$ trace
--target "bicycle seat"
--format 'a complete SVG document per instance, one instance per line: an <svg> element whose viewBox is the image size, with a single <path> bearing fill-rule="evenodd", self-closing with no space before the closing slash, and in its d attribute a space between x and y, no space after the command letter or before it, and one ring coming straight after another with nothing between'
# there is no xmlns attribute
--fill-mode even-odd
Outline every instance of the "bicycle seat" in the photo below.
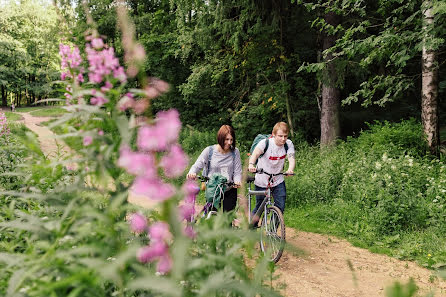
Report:
<svg viewBox="0 0 446 297"><path fill-rule="evenodd" d="M252 176L248 176L247 178L247 182L250 183L254 181L255 179L256 178Z"/></svg>

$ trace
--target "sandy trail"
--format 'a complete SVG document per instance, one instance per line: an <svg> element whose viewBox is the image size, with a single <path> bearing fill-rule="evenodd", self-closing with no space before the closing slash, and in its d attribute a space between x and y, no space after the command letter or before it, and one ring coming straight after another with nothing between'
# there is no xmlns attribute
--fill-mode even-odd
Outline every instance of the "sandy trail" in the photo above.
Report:
<svg viewBox="0 0 446 297"><path fill-rule="evenodd" d="M406 282L412 277L420 288L420 297L432 291L437 296L446 296L446 282L433 277L434 272L423 268L411 262L402 261L383 255L375 254L363 249L355 247L346 241L335 237L305 232L300 232L287 227L287 243L295 249L286 250L278 264L275 273L278 278L274 282L275 287L280 289L282 294L289 297L302 296L308 297L325 296L353 297L360 296L370 297L379 296L385 296L385 289L395 281ZM51 118L34 117L27 113L18 113L24 117L23 123L31 130L37 134L44 154L50 157L55 157L58 152L67 153L72 151L61 141L55 141L53 133L46 127L38 125L42 122ZM131 194L129 198L129 202L145 207L153 208L154 204L142 196Z"/></svg>

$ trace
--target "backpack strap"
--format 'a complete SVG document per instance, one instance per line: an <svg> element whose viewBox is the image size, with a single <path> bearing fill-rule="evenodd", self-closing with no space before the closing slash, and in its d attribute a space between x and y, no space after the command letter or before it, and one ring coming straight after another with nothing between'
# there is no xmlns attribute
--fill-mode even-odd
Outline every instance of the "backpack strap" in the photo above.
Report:
<svg viewBox="0 0 446 297"><path fill-rule="evenodd" d="M232 159L233 163L232 162L233 166L233 170L232 179L234 182L235 168L235 147L234 150L231 150L232 155Z"/></svg>
<svg viewBox="0 0 446 297"><path fill-rule="evenodd" d="M208 175L210 168L210 164L213 153L213 145L212 145L208 147L209 149L207 164L207 165L204 172L203 171L203 176L208 177Z"/></svg>
<svg viewBox="0 0 446 297"><path fill-rule="evenodd" d="M288 148L288 144L285 142L284 146L286 154L287 154Z"/></svg>
<svg viewBox="0 0 446 297"><path fill-rule="evenodd" d="M266 144L265 145L264 152L259 156L257 160L261 158L265 154L268 149L269 145L269 141L271 137L269 137L265 139Z"/></svg>

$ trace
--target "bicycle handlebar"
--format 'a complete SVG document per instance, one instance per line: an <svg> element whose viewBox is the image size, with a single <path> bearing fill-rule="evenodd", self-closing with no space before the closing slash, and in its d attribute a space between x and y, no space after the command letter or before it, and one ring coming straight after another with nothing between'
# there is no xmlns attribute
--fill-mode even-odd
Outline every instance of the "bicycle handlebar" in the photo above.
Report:
<svg viewBox="0 0 446 297"><path fill-rule="evenodd" d="M261 168L258 169L257 168L255 173L264 174L265 174L271 177L282 175L287 176L293 176L294 174L295 173L289 174L291 173L281 172L276 174L272 174L265 171Z"/></svg>
<svg viewBox="0 0 446 297"><path fill-rule="evenodd" d="M210 178L205 176L201 176L197 175L197 179L198 179L203 182L205 182L209 181ZM231 187L235 185L235 183L233 182L225 182L224 184L229 187Z"/></svg>

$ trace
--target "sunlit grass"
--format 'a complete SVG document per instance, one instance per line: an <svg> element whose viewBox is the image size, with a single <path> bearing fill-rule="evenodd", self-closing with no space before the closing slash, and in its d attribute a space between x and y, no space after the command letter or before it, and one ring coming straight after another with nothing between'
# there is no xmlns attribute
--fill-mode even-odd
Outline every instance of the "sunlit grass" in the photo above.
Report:
<svg viewBox="0 0 446 297"><path fill-rule="evenodd" d="M56 117L68 112L66 110L60 107L51 107L49 108L45 108L37 110L31 112L29 113L33 116L40 117Z"/></svg>
<svg viewBox="0 0 446 297"><path fill-rule="evenodd" d="M12 122L22 120L23 118L22 116L14 112L13 112L8 111L4 112L8 121Z"/></svg>

